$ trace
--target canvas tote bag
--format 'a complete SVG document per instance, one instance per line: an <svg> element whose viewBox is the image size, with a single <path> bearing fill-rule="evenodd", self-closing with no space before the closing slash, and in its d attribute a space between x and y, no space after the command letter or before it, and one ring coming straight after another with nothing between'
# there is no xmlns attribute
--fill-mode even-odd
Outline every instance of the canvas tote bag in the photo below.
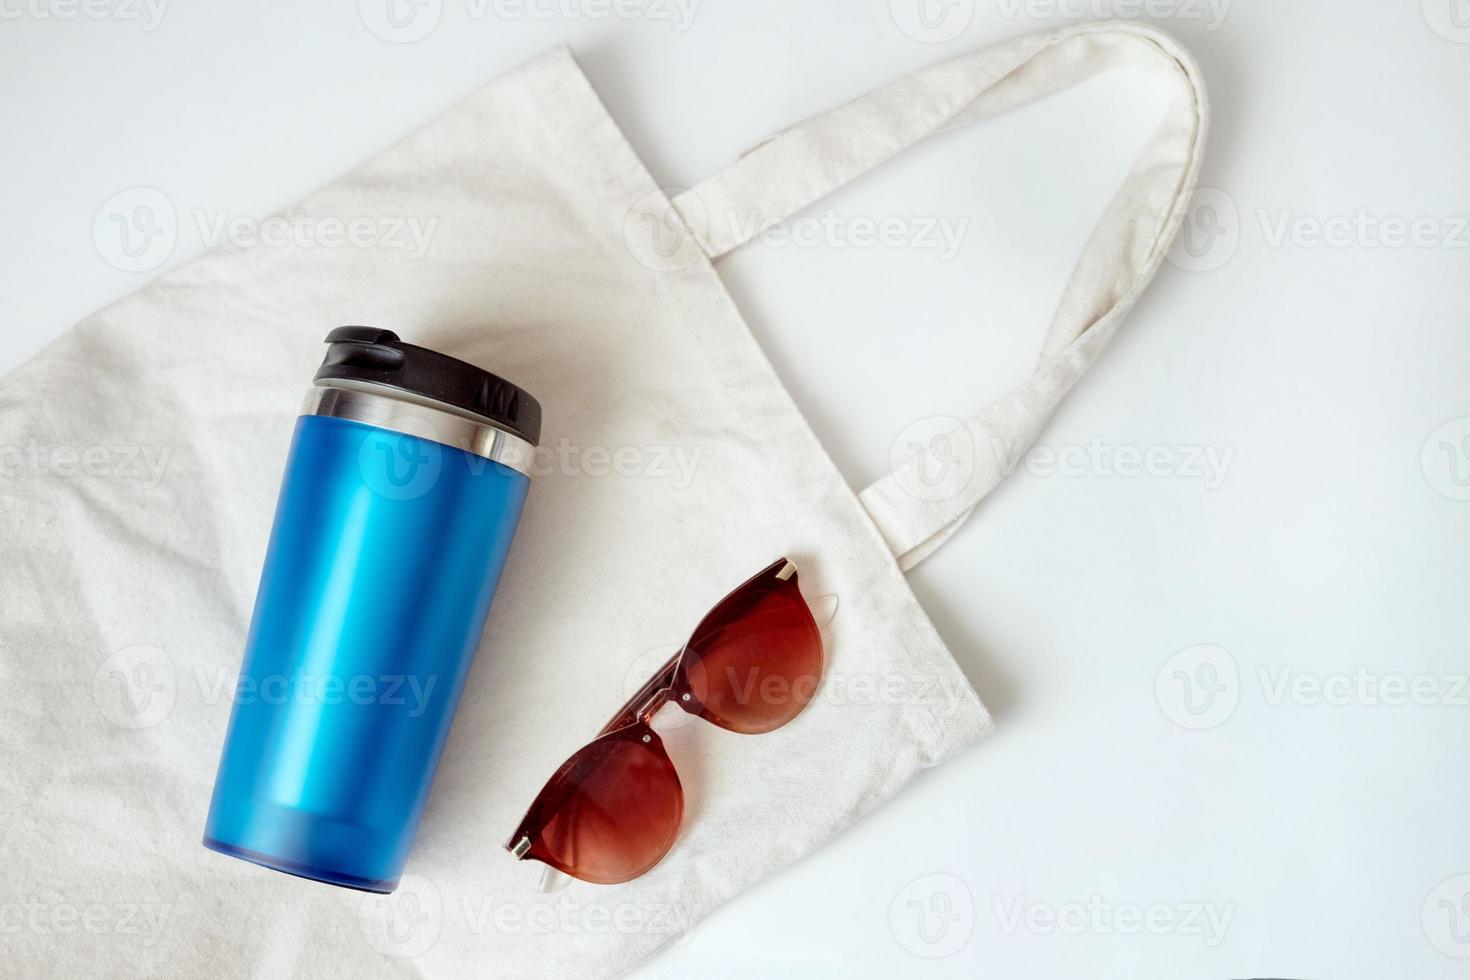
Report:
<svg viewBox="0 0 1470 980"><path fill-rule="evenodd" d="M294 212L309 219L436 218L435 234L422 257L382 245L220 248L89 317L0 384L3 515L0 752L0 938L8 972L163 976L606 975L625 970L731 897L818 846L930 765L983 737L991 722L901 575L943 541L1006 472L994 448L1029 444L1158 268L1197 178L1206 110L1196 66L1168 37L1136 25L1105 24L1028 37L942 63L783 131L705 182L669 199L641 164L566 50L553 51L483 88L433 123L307 198ZM206 851L199 842L292 425L328 328L347 323L379 325L502 374L536 393L545 407L543 446L529 501L403 883L393 896L370 896L291 878ZM995 115L1120 64L1148 71L1171 96L1162 123L1084 250L1030 379L859 495L845 484L753 340L711 263L769 221L788 216L928 135ZM672 853L646 876L624 885L539 889L538 866L513 862L501 845L542 782L684 638L717 597L781 553L801 564L803 588L825 609L828 674L809 709L779 732L747 738L666 711L657 722L686 789L686 820Z"/></svg>

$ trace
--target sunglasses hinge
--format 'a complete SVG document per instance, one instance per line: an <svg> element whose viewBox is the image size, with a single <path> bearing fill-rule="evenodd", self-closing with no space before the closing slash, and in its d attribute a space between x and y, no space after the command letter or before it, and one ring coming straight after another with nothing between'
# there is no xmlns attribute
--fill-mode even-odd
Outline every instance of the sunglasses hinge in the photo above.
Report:
<svg viewBox="0 0 1470 980"><path fill-rule="evenodd" d="M510 850L516 859L523 859L531 848L531 842L528 837L521 837Z"/></svg>

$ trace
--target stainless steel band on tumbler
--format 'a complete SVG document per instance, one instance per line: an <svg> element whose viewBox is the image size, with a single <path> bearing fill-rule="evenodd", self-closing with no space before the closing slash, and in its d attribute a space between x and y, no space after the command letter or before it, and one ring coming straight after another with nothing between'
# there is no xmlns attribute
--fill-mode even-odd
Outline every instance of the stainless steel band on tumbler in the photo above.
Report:
<svg viewBox="0 0 1470 980"><path fill-rule="evenodd" d="M412 436L426 438L502 464L528 477L532 476L535 447L531 442L484 419L462 414L430 399L394 387L349 380L320 381L308 393L301 414L333 417L355 421Z"/></svg>

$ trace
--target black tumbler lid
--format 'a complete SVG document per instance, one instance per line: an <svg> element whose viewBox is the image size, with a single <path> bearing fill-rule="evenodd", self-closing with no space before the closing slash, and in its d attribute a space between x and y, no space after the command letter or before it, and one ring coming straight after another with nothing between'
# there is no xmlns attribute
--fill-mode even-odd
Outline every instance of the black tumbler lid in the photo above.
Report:
<svg viewBox="0 0 1470 980"><path fill-rule="evenodd" d="M328 351L315 377L316 381L344 380L390 386L481 417L536 444L540 435L541 409L538 401L522 388L466 362L422 347L404 343L391 330L362 326L340 326L327 334Z"/></svg>

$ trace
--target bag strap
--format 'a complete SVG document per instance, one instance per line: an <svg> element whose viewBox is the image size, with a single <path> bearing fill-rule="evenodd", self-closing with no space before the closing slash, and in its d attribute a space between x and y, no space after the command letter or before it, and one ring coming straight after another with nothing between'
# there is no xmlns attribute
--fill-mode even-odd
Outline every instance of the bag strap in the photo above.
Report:
<svg viewBox="0 0 1470 980"><path fill-rule="evenodd" d="M1162 262L1182 219L1198 177L1207 125L1207 105L1200 74L1192 58L1169 35L1138 24L1112 21L1030 36L937 64L791 127L756 145L728 168L674 198L672 203L707 256L714 260L928 136L1006 112L1118 66L1146 69L1171 93L1165 116L1089 239L1063 293L1037 365L1027 381L937 439L860 493L859 498L905 571L917 564L945 542L1031 445L1060 402L1101 351Z"/></svg>

